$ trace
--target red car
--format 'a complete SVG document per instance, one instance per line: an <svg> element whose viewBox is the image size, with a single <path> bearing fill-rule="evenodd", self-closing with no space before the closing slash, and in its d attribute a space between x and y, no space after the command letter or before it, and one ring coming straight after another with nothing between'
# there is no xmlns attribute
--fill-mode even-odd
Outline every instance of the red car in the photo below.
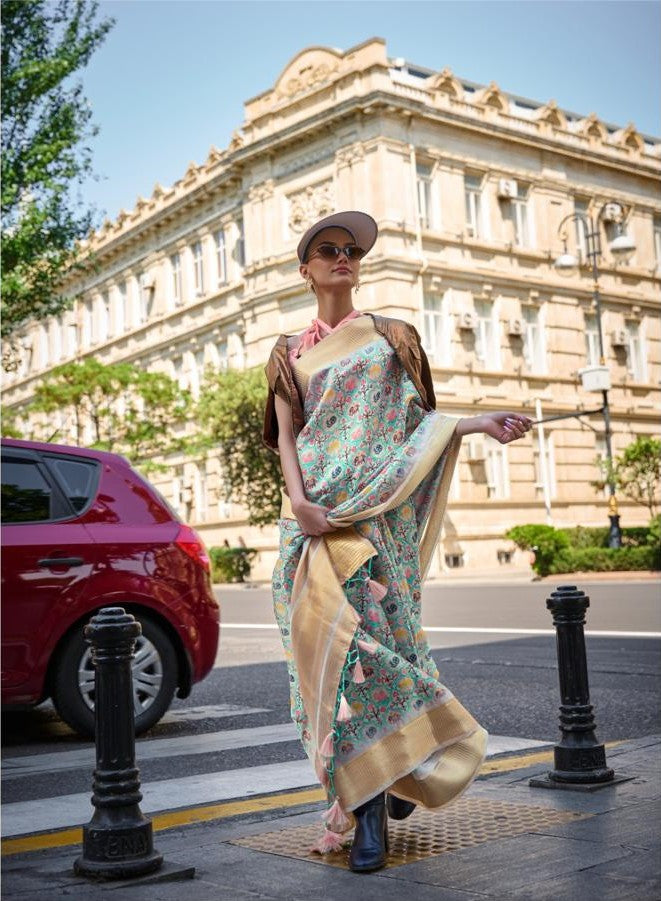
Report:
<svg viewBox="0 0 661 901"><path fill-rule="evenodd" d="M84 639L83 628L102 606L122 606L142 624L142 635L137 639L133 667L135 724L138 735L153 726L168 709L176 689L178 698L188 697L193 683L202 680L214 666L219 638L219 606L212 591L209 556L195 530L182 523L163 498L122 456L101 451L5 438L2 443L2 705L36 705L50 696L62 718L75 730L87 736L94 735L94 672L89 645Z"/></svg>

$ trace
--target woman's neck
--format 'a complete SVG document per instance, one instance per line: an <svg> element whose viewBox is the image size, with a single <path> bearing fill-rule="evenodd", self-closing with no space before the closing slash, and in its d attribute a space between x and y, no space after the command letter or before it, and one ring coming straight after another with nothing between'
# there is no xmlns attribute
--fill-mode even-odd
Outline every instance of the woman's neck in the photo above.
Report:
<svg viewBox="0 0 661 901"><path fill-rule="evenodd" d="M341 295L333 293L327 294L321 293L317 295L317 303L318 305L317 318L324 322L329 326L333 328L354 310L350 291Z"/></svg>

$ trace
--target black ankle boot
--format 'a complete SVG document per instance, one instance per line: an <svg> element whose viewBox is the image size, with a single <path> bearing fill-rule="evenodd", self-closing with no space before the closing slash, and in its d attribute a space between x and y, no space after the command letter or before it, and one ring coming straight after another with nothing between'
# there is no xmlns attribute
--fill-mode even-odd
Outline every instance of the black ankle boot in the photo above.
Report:
<svg viewBox="0 0 661 901"><path fill-rule="evenodd" d="M355 833L349 859L349 867L354 872L370 872L385 867L388 845L387 817L384 793L380 793L353 811L356 822Z"/></svg>
<svg viewBox="0 0 661 901"><path fill-rule="evenodd" d="M401 799L394 795L388 793L387 798L387 810L388 814L392 819L399 820L405 819L412 814L415 809L416 805L412 802Z"/></svg>

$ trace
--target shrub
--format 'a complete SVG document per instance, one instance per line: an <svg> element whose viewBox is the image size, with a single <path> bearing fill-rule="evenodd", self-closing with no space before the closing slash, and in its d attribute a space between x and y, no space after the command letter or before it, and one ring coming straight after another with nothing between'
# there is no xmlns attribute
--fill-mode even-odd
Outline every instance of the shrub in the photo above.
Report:
<svg viewBox="0 0 661 901"><path fill-rule="evenodd" d="M253 560L257 553L256 549L241 547L211 547L209 551L212 567L212 581L217 582L232 583L236 582L243 583L250 575Z"/></svg>
<svg viewBox="0 0 661 901"><path fill-rule="evenodd" d="M550 567L554 562L558 562L570 548L569 538L566 533L551 526L538 524L530 524L512 528L506 533L506 537L515 542L521 549L533 550L535 554L533 569L540 575L546 575L551 571Z"/></svg>
<svg viewBox="0 0 661 901"><path fill-rule="evenodd" d="M609 527L578 527L571 529L556 529L552 526L535 524L514 527L505 535L521 548L535 551L533 569L542 576L554 573L564 573L580 571L616 571L661 569L661 517L655 517L648 527L631 527L622 530L622 548L608 548Z"/></svg>
<svg viewBox="0 0 661 901"><path fill-rule="evenodd" d="M658 548L648 545L636 547L607 548L597 547L589 547L577 549L570 548L558 556L556 560L551 563L548 573L559 573L593 571L628 571L661 569L661 553Z"/></svg>

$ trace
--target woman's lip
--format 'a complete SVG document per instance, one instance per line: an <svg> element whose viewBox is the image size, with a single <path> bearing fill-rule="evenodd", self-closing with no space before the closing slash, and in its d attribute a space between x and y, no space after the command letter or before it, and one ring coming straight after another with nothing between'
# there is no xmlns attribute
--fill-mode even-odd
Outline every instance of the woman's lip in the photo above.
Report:
<svg viewBox="0 0 661 901"><path fill-rule="evenodd" d="M351 270L347 267L338 267L333 270L333 271L338 272L345 272L349 273Z"/></svg>

